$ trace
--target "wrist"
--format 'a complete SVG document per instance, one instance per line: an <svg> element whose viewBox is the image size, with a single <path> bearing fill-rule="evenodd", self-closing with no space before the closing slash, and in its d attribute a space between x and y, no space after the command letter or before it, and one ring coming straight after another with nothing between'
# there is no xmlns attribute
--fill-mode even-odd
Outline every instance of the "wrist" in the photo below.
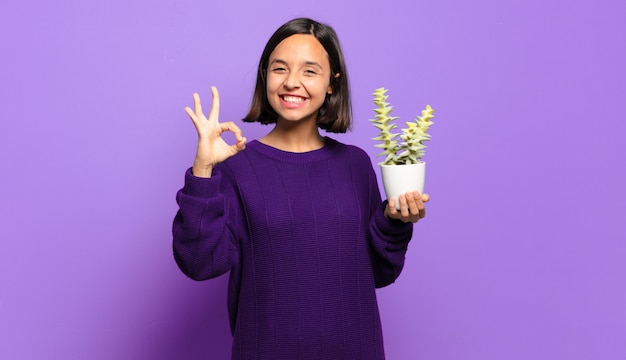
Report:
<svg viewBox="0 0 626 360"><path fill-rule="evenodd" d="M192 174L197 177L207 178L211 178L212 170L213 166L201 165L194 162L194 164L192 168Z"/></svg>

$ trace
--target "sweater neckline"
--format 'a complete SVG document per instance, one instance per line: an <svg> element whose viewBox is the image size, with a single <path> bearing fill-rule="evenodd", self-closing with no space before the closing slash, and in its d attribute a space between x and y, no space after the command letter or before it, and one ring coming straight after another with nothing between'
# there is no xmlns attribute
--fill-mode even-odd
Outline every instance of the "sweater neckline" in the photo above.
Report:
<svg viewBox="0 0 626 360"><path fill-rule="evenodd" d="M252 150L256 152L279 161L294 163L304 163L318 161L328 159L332 154L332 149L336 147L337 141L326 136L323 136L324 144L321 148L304 152L293 152L282 150L260 142L256 139L247 144L246 149Z"/></svg>

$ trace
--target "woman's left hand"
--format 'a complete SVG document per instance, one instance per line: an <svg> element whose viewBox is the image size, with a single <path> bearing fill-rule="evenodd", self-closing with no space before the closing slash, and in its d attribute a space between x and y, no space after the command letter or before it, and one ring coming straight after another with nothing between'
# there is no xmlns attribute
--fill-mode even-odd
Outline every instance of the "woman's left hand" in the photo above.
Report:
<svg viewBox="0 0 626 360"><path fill-rule="evenodd" d="M399 195L400 210L396 209L396 197L391 197L385 210L385 215L387 218L400 220L406 223L409 222L415 223L426 216L425 204L424 204L429 201L429 194L420 195L418 190Z"/></svg>

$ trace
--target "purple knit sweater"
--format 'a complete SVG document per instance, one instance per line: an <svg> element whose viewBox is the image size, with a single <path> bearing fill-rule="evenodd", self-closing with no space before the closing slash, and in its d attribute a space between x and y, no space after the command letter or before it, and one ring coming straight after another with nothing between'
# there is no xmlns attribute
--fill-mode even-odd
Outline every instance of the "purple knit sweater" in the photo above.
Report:
<svg viewBox="0 0 626 360"><path fill-rule="evenodd" d="M177 194L179 209L173 224L173 245L176 262L185 275L197 280L213 278L230 271L228 294L228 308L233 341L232 358L244 360L313 359L384 359L383 342L375 289L393 283L403 267L407 247L412 235L413 225L387 219L383 214L386 203L381 200L375 174L368 155L359 148L325 138L324 148L304 153L285 152L255 141L250 142L245 150L215 167L211 178L197 178L187 171L184 186Z"/></svg>

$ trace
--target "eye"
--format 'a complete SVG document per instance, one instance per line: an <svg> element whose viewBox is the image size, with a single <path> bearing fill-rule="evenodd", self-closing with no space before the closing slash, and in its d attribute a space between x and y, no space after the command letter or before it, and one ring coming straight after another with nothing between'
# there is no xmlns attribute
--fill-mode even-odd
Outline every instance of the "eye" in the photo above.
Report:
<svg viewBox="0 0 626 360"><path fill-rule="evenodd" d="M315 70L311 69L307 69L303 72L307 75L317 75L317 72Z"/></svg>
<svg viewBox="0 0 626 360"><path fill-rule="evenodd" d="M273 72L278 73L282 73L286 72L286 69L283 67L274 67L270 70Z"/></svg>

